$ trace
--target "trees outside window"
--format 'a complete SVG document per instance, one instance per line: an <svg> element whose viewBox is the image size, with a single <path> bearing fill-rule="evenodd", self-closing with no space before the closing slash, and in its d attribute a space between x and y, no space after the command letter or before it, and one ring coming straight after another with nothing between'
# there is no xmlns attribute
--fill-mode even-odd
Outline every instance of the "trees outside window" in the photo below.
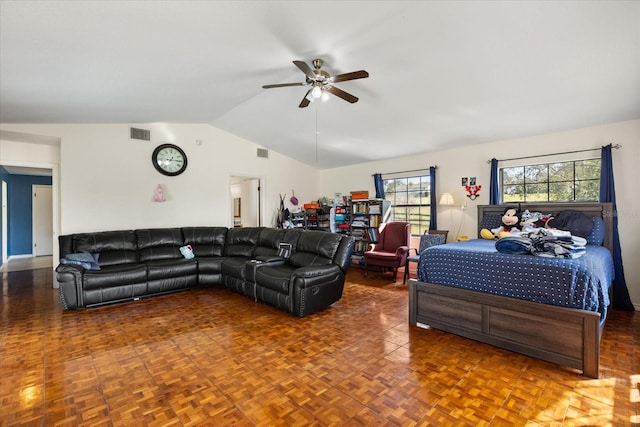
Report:
<svg viewBox="0 0 640 427"><path fill-rule="evenodd" d="M600 159L589 159L585 160L559 162L502 168L500 172L501 180L502 198L503 202L507 202L586 201L598 201L599 197Z"/></svg>
<svg viewBox="0 0 640 427"><path fill-rule="evenodd" d="M411 223L412 234L422 234L429 228L430 218L430 206L431 202L430 187L430 179L429 175L389 179L384 179L385 200L390 201L390 208L391 212L389 221L401 221Z"/></svg>

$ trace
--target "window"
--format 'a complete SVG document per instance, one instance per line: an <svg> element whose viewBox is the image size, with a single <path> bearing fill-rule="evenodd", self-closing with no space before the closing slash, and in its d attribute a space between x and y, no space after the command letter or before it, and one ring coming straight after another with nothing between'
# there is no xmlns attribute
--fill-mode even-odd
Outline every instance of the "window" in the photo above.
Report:
<svg viewBox="0 0 640 427"><path fill-rule="evenodd" d="M599 197L600 159L589 159L577 161L570 161L502 168L500 172L502 195L502 202L579 201L598 201Z"/></svg>
<svg viewBox="0 0 640 427"><path fill-rule="evenodd" d="M411 224L412 234L422 234L429 228L430 216L430 205L431 201L430 190L430 175L419 176L389 179L384 180L385 199L390 202L390 217L386 221L403 221Z"/></svg>

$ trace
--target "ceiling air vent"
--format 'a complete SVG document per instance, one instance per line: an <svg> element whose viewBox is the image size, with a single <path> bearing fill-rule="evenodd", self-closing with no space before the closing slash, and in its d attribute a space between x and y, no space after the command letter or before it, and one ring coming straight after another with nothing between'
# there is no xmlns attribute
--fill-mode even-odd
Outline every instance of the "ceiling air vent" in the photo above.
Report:
<svg viewBox="0 0 640 427"><path fill-rule="evenodd" d="M257 157L266 158L268 158L268 151L269 150L265 149L258 148L257 151Z"/></svg>
<svg viewBox="0 0 640 427"><path fill-rule="evenodd" d="M130 127L130 139L133 139L146 141L150 141L150 130L142 129L138 128Z"/></svg>

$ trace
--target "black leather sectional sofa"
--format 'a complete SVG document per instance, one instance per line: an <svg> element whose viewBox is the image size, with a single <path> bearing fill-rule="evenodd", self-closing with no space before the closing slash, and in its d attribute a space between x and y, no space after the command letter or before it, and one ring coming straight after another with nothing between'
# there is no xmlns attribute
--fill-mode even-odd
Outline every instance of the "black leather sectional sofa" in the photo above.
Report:
<svg viewBox="0 0 640 427"><path fill-rule="evenodd" d="M73 309L135 299L198 287L218 285L302 317L326 308L341 298L353 244L353 238L328 232L292 229L288 230L259 227L241 228L211 227L185 227L177 228L127 230L72 234L59 237L61 264L55 269L64 308ZM77 254L91 255L97 259L98 266L67 262ZM187 260L180 251L180 247L191 245L195 257ZM282 243L291 250L287 259L278 255Z"/></svg>

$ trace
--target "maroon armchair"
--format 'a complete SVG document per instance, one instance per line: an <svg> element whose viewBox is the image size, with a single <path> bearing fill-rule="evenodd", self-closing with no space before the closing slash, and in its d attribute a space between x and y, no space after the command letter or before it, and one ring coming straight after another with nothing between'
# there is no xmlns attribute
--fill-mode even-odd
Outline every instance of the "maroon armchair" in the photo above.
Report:
<svg viewBox="0 0 640 427"><path fill-rule="evenodd" d="M370 249L364 253L365 265L365 275L368 275L368 266L378 266L383 268L383 270L389 268L393 269L394 274L393 276L395 282L396 278L398 267L405 266L410 244L411 232L411 224L404 222L389 222L381 224L379 228L379 235L378 242L373 244Z"/></svg>

